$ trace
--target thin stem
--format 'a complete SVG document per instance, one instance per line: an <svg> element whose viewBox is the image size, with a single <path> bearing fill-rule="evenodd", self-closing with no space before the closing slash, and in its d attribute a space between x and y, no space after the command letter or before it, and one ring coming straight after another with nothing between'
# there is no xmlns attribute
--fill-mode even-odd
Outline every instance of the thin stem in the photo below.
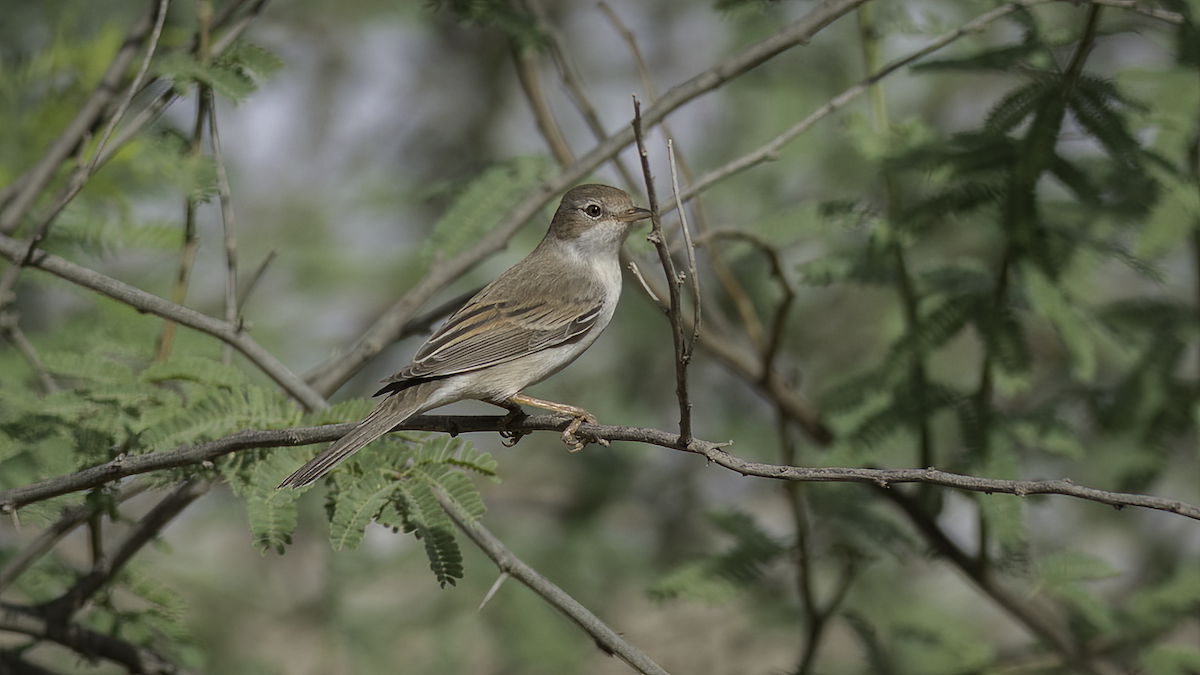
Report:
<svg viewBox="0 0 1200 675"><path fill-rule="evenodd" d="M171 299L175 304L184 305L196 256L199 249L199 238L197 233L196 218L199 196L189 193L185 197L184 210L184 226L182 242L182 252ZM193 130L187 155L193 160L200 157L204 130L212 95L211 88L201 82L197 87L197 101ZM201 0L196 7L198 28L196 59L203 66L210 60L210 24L212 16L212 6L210 0ZM158 343L156 360L162 362L168 359L172 348L176 324L168 319L164 324Z"/></svg>
<svg viewBox="0 0 1200 675"><path fill-rule="evenodd" d="M606 624L585 607L518 557L477 521L463 516L450 498L439 489L436 493L441 506L458 527L497 567L500 571L521 583L534 592L593 639L598 647L607 653L619 658L637 672L647 675L668 675L665 670Z"/></svg>
<svg viewBox="0 0 1200 675"><path fill-rule="evenodd" d="M657 200L649 165L648 155L644 143L640 102L635 95L633 99L634 109L633 129L645 180L652 225L647 239L653 243L658 254L667 282L668 314L676 365L676 390L680 414L679 424L682 447L686 447L692 438L691 407L687 368L690 357L689 350L684 337L684 320L680 287L682 280L677 271L662 229Z"/></svg>
<svg viewBox="0 0 1200 675"><path fill-rule="evenodd" d="M118 301L142 312L168 319L231 344L294 398L310 410L324 409L329 405L321 396L235 325L231 325L169 301L117 280L53 255L38 251L28 265ZM12 262L20 261L25 253L24 244L0 235L0 256Z"/></svg>
<svg viewBox="0 0 1200 675"><path fill-rule="evenodd" d="M208 100L207 112L211 147L215 164L220 203L226 271L224 307L224 317L227 323L241 325L241 308L238 299L238 265L236 232L231 190L223 157L216 115L216 108L214 98L210 96ZM227 343L223 348L222 361L227 365L232 362L233 348Z"/></svg>

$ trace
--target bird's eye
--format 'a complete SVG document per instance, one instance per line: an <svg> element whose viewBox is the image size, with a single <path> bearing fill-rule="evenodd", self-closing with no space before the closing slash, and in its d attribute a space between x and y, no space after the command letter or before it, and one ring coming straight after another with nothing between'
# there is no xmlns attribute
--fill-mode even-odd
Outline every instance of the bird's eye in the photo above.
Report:
<svg viewBox="0 0 1200 675"><path fill-rule="evenodd" d="M600 216L602 212L602 210L600 206L596 204L590 204L584 208L584 211L589 217L596 218Z"/></svg>

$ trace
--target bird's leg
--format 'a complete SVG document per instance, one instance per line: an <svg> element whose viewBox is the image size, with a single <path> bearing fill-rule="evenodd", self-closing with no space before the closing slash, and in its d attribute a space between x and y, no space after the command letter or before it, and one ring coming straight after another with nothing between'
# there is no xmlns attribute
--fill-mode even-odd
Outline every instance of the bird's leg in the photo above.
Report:
<svg viewBox="0 0 1200 675"><path fill-rule="evenodd" d="M502 443L506 447L511 447L517 444L524 435L529 435L528 431L511 430L507 428L508 425L521 418L526 416L526 414L519 404L509 399L502 400L490 400L486 402L506 409L509 413L500 421L501 428L499 432L503 439Z"/></svg>
<svg viewBox="0 0 1200 675"><path fill-rule="evenodd" d="M572 415L574 419L564 430L561 437L564 443L571 447L571 452L576 452L583 449L590 440L576 438L575 433L583 422L594 424L598 422L597 418L586 410L574 406L537 399L523 394L517 394L508 400L514 404L522 404L556 412ZM605 447L609 445L606 439L597 439L597 443Z"/></svg>

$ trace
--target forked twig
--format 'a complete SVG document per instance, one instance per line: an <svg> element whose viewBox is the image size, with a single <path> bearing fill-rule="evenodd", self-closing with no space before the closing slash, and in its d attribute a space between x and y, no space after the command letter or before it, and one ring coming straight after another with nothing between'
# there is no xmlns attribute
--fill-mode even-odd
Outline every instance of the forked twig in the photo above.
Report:
<svg viewBox="0 0 1200 675"><path fill-rule="evenodd" d="M683 280L677 271L662 229L657 200L649 165L648 155L644 142L640 102L635 95L633 101L634 109L633 130L646 184L648 202L652 215L652 229L647 238L655 246L667 280L669 307L667 314L671 329L676 367L676 392L679 403L680 417L679 425L681 447L686 447L692 440L691 404L688 383L687 367L690 360L690 349L684 337L684 320L682 314L682 300L680 287Z"/></svg>

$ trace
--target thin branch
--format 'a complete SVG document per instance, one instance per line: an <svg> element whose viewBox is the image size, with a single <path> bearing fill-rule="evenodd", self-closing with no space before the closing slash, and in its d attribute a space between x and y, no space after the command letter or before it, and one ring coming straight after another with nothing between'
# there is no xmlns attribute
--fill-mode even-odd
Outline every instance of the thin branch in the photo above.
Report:
<svg viewBox="0 0 1200 675"><path fill-rule="evenodd" d="M1024 594L1015 593L1000 583L989 565L983 564L958 547L943 531L936 521L927 514L917 500L899 491L887 490L884 496L900 507L935 552L949 560L969 578L976 586L1045 644L1057 652L1079 672L1094 675L1102 673L1072 638L1054 619L1053 613L1044 605L1036 603Z"/></svg>
<svg viewBox="0 0 1200 675"><path fill-rule="evenodd" d="M38 195L53 178L61 163L75 151L120 90L120 85L142 42L151 33L161 0L153 0L145 12L128 31L120 47L91 94L63 131L51 144L38 163L21 178L21 189L14 194L6 209L0 215L0 234L8 234L17 228L32 207Z"/></svg>
<svg viewBox="0 0 1200 675"><path fill-rule="evenodd" d="M17 323L15 313L10 311L0 311L0 333L8 340L27 362L36 376L43 393L49 394L59 391L58 385L40 358L33 344L27 339Z"/></svg>
<svg viewBox="0 0 1200 675"><path fill-rule="evenodd" d="M64 537L90 518L95 509L94 504L85 503L64 510L57 521L42 531L40 535L19 553L7 560L0 570L0 591L6 588L26 570L30 565L48 552ZM124 488L114 498L119 504L144 492L148 487L144 484L138 483Z"/></svg>
<svg viewBox="0 0 1200 675"><path fill-rule="evenodd" d="M167 14L170 0L160 0L155 23L143 60L136 74L115 113L111 116L105 129L100 138L86 169L88 175L94 173L104 150L116 127L120 123L142 85L159 42Z"/></svg>
<svg viewBox="0 0 1200 675"><path fill-rule="evenodd" d="M142 312L168 319L231 344L294 398L310 410L324 409L329 405L321 396L235 325L207 316L189 308L178 305L107 276L39 250L28 265L128 305ZM24 255L24 245L0 234L0 256L14 263Z"/></svg>
<svg viewBox="0 0 1200 675"><path fill-rule="evenodd" d="M1128 10L1152 18L1174 24L1181 24L1185 21L1182 14L1154 7L1149 7L1141 0L1090 0L1091 4L1107 6Z"/></svg>
<svg viewBox="0 0 1200 675"><path fill-rule="evenodd" d="M785 481L864 483L886 488L897 484L923 483L972 492L1012 494L1017 496L1050 495L1068 496L1121 508L1135 507L1167 512L1200 521L1200 507L1182 501L1138 494L1107 491L1074 484L1070 479L1024 480L982 478L929 468L875 469L871 468L805 467L747 461L722 449L731 444L695 439L682 448L680 435L655 429L613 425L581 424L577 434L592 440L635 442L697 454L718 465L742 475ZM199 465L237 451L259 448L298 446L336 441L352 429L355 423L348 423L273 430L244 430L216 440L162 452L125 456L73 473L0 492L0 511L9 512L28 504L95 487L126 477L162 470ZM392 429L442 432L454 435L463 433L513 431L562 431L577 418L560 414L537 414L511 420L503 416L459 416L419 415Z"/></svg>
<svg viewBox="0 0 1200 675"><path fill-rule="evenodd" d="M193 478L180 483L140 520L111 557L98 559L92 570L61 596L40 606L35 610L54 621L66 621L115 576L119 573L133 556L152 540L185 508L209 490L209 481Z"/></svg>
<svg viewBox="0 0 1200 675"><path fill-rule="evenodd" d="M185 675L190 672L177 666L152 650L107 634L88 629L73 623L63 626L50 621L25 608L0 603L0 631L22 634L41 640L47 640L61 645L89 658L102 658L124 667L127 672L145 675Z"/></svg>
<svg viewBox="0 0 1200 675"><path fill-rule="evenodd" d="M647 675L668 675L666 671L649 657L630 643L562 589L547 579L519 558L477 521L464 517L450 498L438 489L437 496L442 507L458 528L488 556L502 573L515 579L533 591L592 638L601 650L619 658L637 672Z"/></svg>
<svg viewBox="0 0 1200 675"><path fill-rule="evenodd" d="M560 39L545 15L543 5L536 0L530 0L529 5L531 10L548 36L547 47L572 102L597 141L603 141L608 135L595 108L592 104L582 83L566 52L562 48ZM619 156L613 156L612 161L614 168L626 186L631 188L636 184L633 175Z"/></svg>
<svg viewBox="0 0 1200 675"><path fill-rule="evenodd" d="M217 121L215 100L210 95L207 107L209 139L215 165L220 205L226 268L224 308L224 319L231 324L243 325L240 320L241 310L238 299L238 264L236 230L231 187L229 183L223 156ZM225 344L221 360L227 365L232 362L232 346ZM265 260L269 261L273 256L269 255Z"/></svg>
<svg viewBox="0 0 1200 675"><path fill-rule="evenodd" d="M813 441L821 445L829 445L834 439L833 432L823 423L819 414L805 398L794 390L777 371L764 369L761 356L738 347L735 341L708 330L700 334L700 345L708 353L742 379L754 385L774 405L804 430ZM655 291L647 280L643 280L653 298L661 297L662 293Z"/></svg>
<svg viewBox="0 0 1200 675"><path fill-rule="evenodd" d="M197 211L201 198L194 191L184 196L184 222L181 255L171 296L172 303L184 305L200 243L196 224ZM189 159L194 160L200 158L203 137L213 92L207 84L200 82L196 84L196 105L192 133L187 154ZM197 23L196 39L197 47L194 58L201 67L207 66L210 61L210 23L212 19L212 7L210 2L199 2L195 8ZM164 322L158 343L156 361L164 362L168 359L173 346L176 323L168 319Z"/></svg>
<svg viewBox="0 0 1200 675"><path fill-rule="evenodd" d="M740 317L743 328L756 348L761 348L762 330L753 302L740 283L718 250L711 248L707 251L709 264L718 281L725 290ZM634 34L603 0L598 6L627 44L649 103L653 104L657 99L656 88ZM692 198L692 211L695 216L697 230L701 235L708 230L702 202L698 195ZM684 156L678 155L680 172L690 183L694 177ZM665 119L662 124L663 133L669 138L675 137ZM676 185L675 196L680 194ZM681 208L677 202L676 208Z"/></svg>
<svg viewBox="0 0 1200 675"><path fill-rule="evenodd" d="M575 162L574 156L545 96L537 66L537 60L533 51L522 47L514 42L510 47L519 82L532 111L539 131L560 167L567 167Z"/></svg>
<svg viewBox="0 0 1200 675"><path fill-rule="evenodd" d="M657 200L649 165L648 155L644 142L640 102L635 95L633 99L634 111L633 127L636 145L641 162L645 181L652 225L647 240L653 243L658 254L667 283L668 310L667 315L671 330L676 369L676 390L680 415L679 423L681 443L684 448L692 438L691 408L687 368L691 357L690 350L684 336L684 323L681 293L682 277L677 271L662 229Z"/></svg>
<svg viewBox="0 0 1200 675"><path fill-rule="evenodd" d="M646 279L642 274L638 265L633 261L629 261L628 268L635 279L646 294L659 308L665 315L669 315L670 309L652 288Z"/></svg>
<svg viewBox="0 0 1200 675"><path fill-rule="evenodd" d="M685 363L690 360L701 333L702 307L699 280L699 275L696 263L695 251L685 211L682 206L680 195L675 149L672 139L667 140L669 164L672 184L672 193L675 199L675 205L680 217L680 224L687 263L687 272L693 296L692 334L685 344L684 359Z"/></svg>
<svg viewBox="0 0 1200 675"><path fill-rule="evenodd" d="M795 138L829 115L845 106L876 83L906 66L952 43L965 35L983 30L987 25L1018 9L1047 3L1054 0L1023 0L998 7L955 29L940 36L924 48L891 62L878 71L842 92L778 136L754 151L706 173L692 183L683 193L683 201L688 201L716 183L742 171L767 161L776 159L780 150Z"/></svg>
<svg viewBox="0 0 1200 675"><path fill-rule="evenodd" d="M627 127L606 139L557 176L531 191L501 222L474 245L455 256L432 267L426 275L372 325L349 350L326 360L315 369L309 378L317 392L331 393L361 369L373 357L396 340L403 327L426 301L481 260L502 249L510 237L549 201L625 148L634 141L632 129ZM655 104L647 108L643 116L643 125L648 128L660 123L670 112L791 48L806 43L812 36L866 0L825 0L799 19L775 34L742 50L687 81L671 89Z"/></svg>

